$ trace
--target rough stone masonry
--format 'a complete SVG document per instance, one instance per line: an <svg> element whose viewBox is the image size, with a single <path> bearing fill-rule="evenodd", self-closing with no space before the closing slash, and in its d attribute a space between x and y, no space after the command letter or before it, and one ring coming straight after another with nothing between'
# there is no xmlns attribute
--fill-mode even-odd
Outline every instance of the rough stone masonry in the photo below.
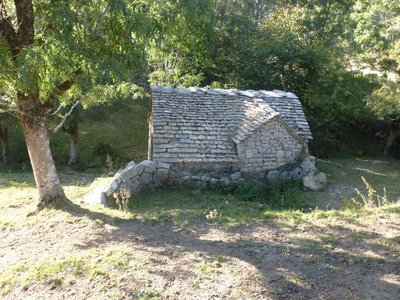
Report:
<svg viewBox="0 0 400 300"><path fill-rule="evenodd" d="M155 187L167 184L190 184L204 187L228 184L239 181L247 174L253 178L272 180L303 180L304 185L313 190L322 189L326 183L326 175L318 172L315 166L315 157L309 155L307 142L313 138L299 99L292 93L275 90L271 91L241 91L233 89L180 88L152 86L152 113L149 128L149 143L148 160L138 164L132 162L124 169L118 172L107 188L101 191L102 204L107 204L122 186L132 193L136 193L146 187Z"/></svg>
<svg viewBox="0 0 400 300"><path fill-rule="evenodd" d="M183 169L233 172L258 173L268 170L276 169L285 165L300 162L309 156L307 143L312 137L310 130L299 100L294 94L280 91L247 91L199 88L177 88L153 86L152 91L152 115L150 127L149 158L153 160L168 163L176 170Z"/></svg>

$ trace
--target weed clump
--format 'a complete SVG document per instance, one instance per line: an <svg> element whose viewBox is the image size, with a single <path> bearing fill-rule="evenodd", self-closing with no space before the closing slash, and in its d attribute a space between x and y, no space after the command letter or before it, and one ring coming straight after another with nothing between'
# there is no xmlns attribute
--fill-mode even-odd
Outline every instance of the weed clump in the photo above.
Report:
<svg viewBox="0 0 400 300"><path fill-rule="evenodd" d="M359 200L352 198L352 202L357 206L364 206L368 208L380 207L389 204L389 201L387 196L386 187L383 187L383 190L382 195L379 195L372 185L367 181L365 177L361 176L361 178L364 184L366 189L366 193L365 194L357 188L355 188L355 190L360 199L361 200Z"/></svg>
<svg viewBox="0 0 400 300"><path fill-rule="evenodd" d="M126 184L121 183L119 187L117 188L116 192L107 199L108 205L115 207L117 207L121 210L126 211L128 211L129 203L130 199L132 195L130 191L125 185Z"/></svg>

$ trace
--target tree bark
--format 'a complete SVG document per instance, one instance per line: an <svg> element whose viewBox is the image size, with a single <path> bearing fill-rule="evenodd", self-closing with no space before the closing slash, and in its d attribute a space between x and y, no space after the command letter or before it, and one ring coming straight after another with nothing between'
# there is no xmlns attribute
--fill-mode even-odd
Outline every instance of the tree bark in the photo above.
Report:
<svg viewBox="0 0 400 300"><path fill-rule="evenodd" d="M0 137L2 148L2 159L4 164L7 165L9 162L9 148L8 131L8 127L6 126L2 126L0 123Z"/></svg>
<svg viewBox="0 0 400 300"><path fill-rule="evenodd" d="M385 147L383 155L385 156L389 155L390 151L392 148L393 143L397 137L400 133L400 130L399 125L400 120L393 120L389 125L389 134Z"/></svg>
<svg viewBox="0 0 400 300"><path fill-rule="evenodd" d="M21 123L25 138L35 179L39 194L38 209L51 206L57 206L68 201L66 198L58 177L50 149L48 132L45 125L46 115L50 109L54 106L54 102L62 93L70 88L74 82L73 80L68 80L58 87L55 92L45 104L42 104L39 99L39 91L37 86L32 87L30 91L21 91L17 92L18 117ZM4 9L0 10L1 15L0 22L0 38L4 40L8 45L12 53L12 58L15 63L16 69L19 65L18 61L18 56L24 48L30 47L34 43L35 37L35 20L34 5L35 1L31 0L14 0L15 12L18 20L13 24L8 17ZM18 29L13 27L18 25Z"/></svg>
<svg viewBox="0 0 400 300"><path fill-rule="evenodd" d="M18 98L19 111L22 128L24 133L33 172L39 195L37 207L41 209L45 207L59 206L67 201L65 194L60 183L50 149L49 138L45 122L45 118L41 113L38 93L33 92L27 95L19 93Z"/></svg>
<svg viewBox="0 0 400 300"><path fill-rule="evenodd" d="M75 125L70 125L67 131L70 135L70 155L68 163L68 166L75 166L78 164L79 160L79 129L78 124L73 124Z"/></svg>

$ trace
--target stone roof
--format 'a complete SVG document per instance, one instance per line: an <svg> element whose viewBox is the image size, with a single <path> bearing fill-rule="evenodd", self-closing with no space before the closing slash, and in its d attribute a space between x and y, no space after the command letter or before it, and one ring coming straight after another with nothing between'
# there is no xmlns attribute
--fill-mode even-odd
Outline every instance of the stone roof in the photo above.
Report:
<svg viewBox="0 0 400 300"><path fill-rule="evenodd" d="M275 117L287 125L295 135L305 141L312 138L309 127L304 115L300 101L294 94L280 91L241 91L233 89L179 88L152 86L153 107L152 111L153 133L153 157L166 162L189 161L205 161L209 162L218 161L232 162L237 161L237 153L235 145L249 136L259 127Z"/></svg>

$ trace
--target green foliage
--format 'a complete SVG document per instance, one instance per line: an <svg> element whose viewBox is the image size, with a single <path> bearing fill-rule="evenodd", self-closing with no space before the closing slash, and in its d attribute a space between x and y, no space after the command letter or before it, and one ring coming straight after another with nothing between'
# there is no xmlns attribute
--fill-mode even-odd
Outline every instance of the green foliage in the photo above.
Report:
<svg viewBox="0 0 400 300"><path fill-rule="evenodd" d="M4 43L0 43L0 49L2 60L0 93L8 96L11 102L15 102L16 92L28 92L37 88L40 92L40 98L42 102L46 102L59 84L69 79L78 70L82 73L73 87L62 97L65 102L80 96L84 105L94 99L98 102L98 97L81 97L93 88L99 84L113 84L132 81L134 72L139 69L143 69L145 65L143 39L149 31L146 15L146 2L141 0L127 2L120 0L111 1L34 1L35 23L35 39L33 44L22 49L16 60L12 61L11 55ZM16 23L15 11L9 6L10 18L12 22Z"/></svg>
<svg viewBox="0 0 400 300"><path fill-rule="evenodd" d="M306 194L303 190L301 182L293 181L280 181L264 183L257 183L250 181L244 180L221 189L224 193L231 195L240 201L249 202L257 202L265 204L270 209L299 209L307 207L308 201Z"/></svg>
<svg viewBox="0 0 400 300"><path fill-rule="evenodd" d="M257 183L245 180L244 180L221 189L226 193L234 195L238 200L243 201L256 201L263 202L267 195L267 188L265 184Z"/></svg>
<svg viewBox="0 0 400 300"><path fill-rule="evenodd" d="M360 59L363 61L373 65L377 68L387 71L395 71L400 67L399 63L400 59L400 4L398 1L386 0L357 0L354 6L351 16L356 25L354 29L354 38L355 44L358 48Z"/></svg>
<svg viewBox="0 0 400 300"><path fill-rule="evenodd" d="M152 84L168 85L172 86L179 85L183 86L200 85L203 78L202 70L206 66L211 63L210 58L211 52L213 45L213 0L197 0L195 1L164 1L154 2L151 7L151 12L154 24L154 33L153 37L149 42L147 50L149 64L151 68L149 79Z"/></svg>
<svg viewBox="0 0 400 300"><path fill-rule="evenodd" d="M374 90L366 99L368 107L379 117L387 118L387 119L395 117L400 111L400 82L393 82L385 80L382 80L383 82L382 86L378 89Z"/></svg>
<svg viewBox="0 0 400 300"><path fill-rule="evenodd" d="M266 202L269 208L282 210L287 209L303 209L308 207L308 199L306 193L303 189L302 182L298 181L276 181L271 184L270 192L267 198Z"/></svg>
<svg viewBox="0 0 400 300"><path fill-rule="evenodd" d="M354 123L358 121L365 121L373 118L373 112L366 106L366 100L375 89L379 87L379 83L373 78L364 77L360 74L347 72L340 70L335 70L322 74L323 70L322 68L315 77L315 83L307 89L304 94L304 102L311 120L316 125L329 124L333 122L350 123Z"/></svg>

